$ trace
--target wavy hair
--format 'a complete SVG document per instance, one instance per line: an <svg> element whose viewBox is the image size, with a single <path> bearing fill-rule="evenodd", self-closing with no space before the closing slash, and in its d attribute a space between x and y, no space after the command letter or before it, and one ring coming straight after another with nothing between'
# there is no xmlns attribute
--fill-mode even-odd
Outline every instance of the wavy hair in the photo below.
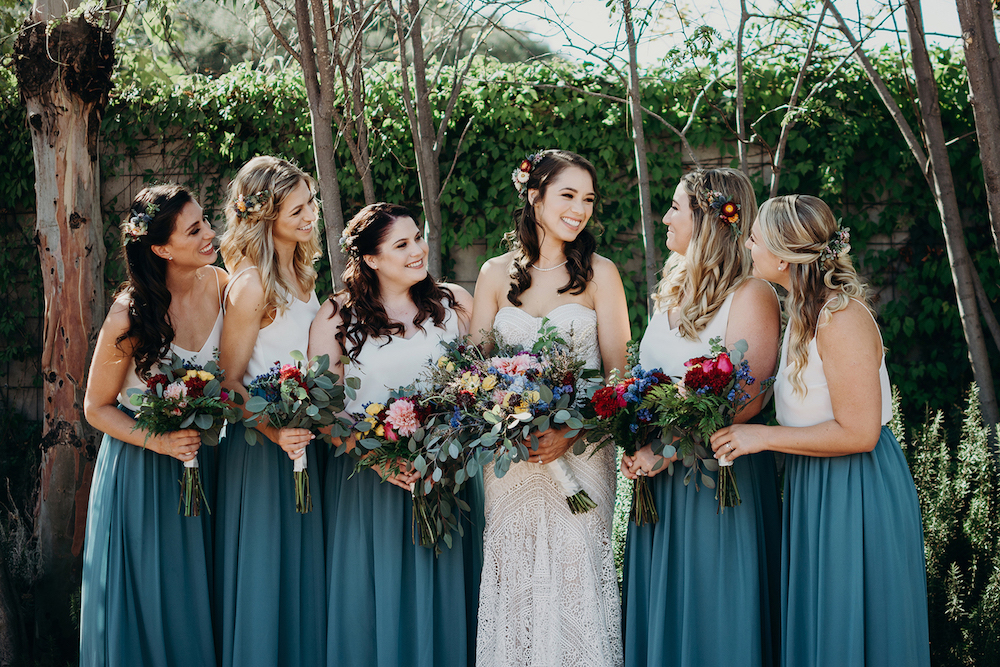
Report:
<svg viewBox="0 0 1000 667"><path fill-rule="evenodd" d="M522 305L519 296L530 288L532 281L528 268L540 259L539 225L535 216L534 207L524 195L525 202L514 229L504 235L504 239L515 254L510 272L511 286L507 297L516 306ZM587 225L572 242L563 243L569 280L566 285L558 289L558 293L582 294L593 277L592 257L596 247L596 240L590 229L594 226L601 231L601 225L593 215ZM542 158L533 166L525 186L525 194L529 190L538 190L538 197L543 199L549 185L567 168L576 167L585 170L591 177L595 193L595 207L597 203L597 175L594 166L582 156L568 151L550 149L541 152Z"/></svg>
<svg viewBox="0 0 1000 667"><path fill-rule="evenodd" d="M385 240L393 223L400 218L415 218L404 206L381 202L365 206L347 224L342 236L341 247L347 258L346 266L342 274L343 288L331 297L333 305L332 317L341 311L342 320L335 337L345 354L356 361L367 339L404 334L405 325L390 320L381 301L378 273L364 261L364 256L379 256L380 246ZM412 323L423 331L423 323L430 318L438 328L444 324L446 312L443 302L447 300L449 308L462 310L451 290L439 284L429 275L409 288L409 296L418 309ZM337 297L343 298L342 309L338 304Z"/></svg>
<svg viewBox="0 0 1000 667"><path fill-rule="evenodd" d="M230 185L225 211L227 223L226 229L221 238L220 251L227 269L232 273L244 259L259 270L264 292L266 313L282 314L290 305L291 287L278 271L278 259L273 239L273 227L279 216L283 202L303 181L312 193L316 193L316 182L307 174L286 160L269 156L258 156L247 162L239 171ZM315 226L309 242L298 243L294 251L293 264L296 280L310 292L314 289L317 274L312 264L321 256L321 248ZM271 194L256 210L247 210L242 217L237 214L236 206L240 198L247 199L266 190Z"/></svg>
<svg viewBox="0 0 1000 667"><path fill-rule="evenodd" d="M133 354L137 375L144 379L148 378L152 367L167 357L175 334L168 312L172 296L166 285L167 260L153 253L152 246L165 245L174 231L176 220L181 211L193 198L189 191L178 185L165 185L146 187L138 193L130 207L122 227L122 255L126 270L126 280L119 288L116 295L125 294L129 297L128 310L129 328L116 339L117 346L127 339L134 341ZM129 218L147 213L155 205L156 210L147 223L145 234L130 237L124 230Z"/></svg>
<svg viewBox="0 0 1000 667"><path fill-rule="evenodd" d="M787 358L790 368L789 377L795 393L804 396L808 391L801 377L808 361L808 346L818 327L828 322L832 314L846 308L851 298L860 300L874 316L868 288L859 278L848 255L821 258L821 254L838 232L838 224L829 207L819 198L808 195L788 195L767 200L761 207L759 217L760 242L775 256L789 264L790 289L786 302L789 330Z"/></svg>
<svg viewBox="0 0 1000 667"><path fill-rule="evenodd" d="M681 184L688 195L693 225L691 239L685 254L673 252L664 263L663 276L654 294L655 307L662 311L677 309L679 332L688 340L697 340L700 332L707 326L726 299L750 274L750 257L744 243L757 215L757 201L752 184L742 171L729 168L698 169L682 176ZM720 219L717 210L710 207L706 197L708 191L718 191L739 205L738 235L733 232L732 225Z"/></svg>

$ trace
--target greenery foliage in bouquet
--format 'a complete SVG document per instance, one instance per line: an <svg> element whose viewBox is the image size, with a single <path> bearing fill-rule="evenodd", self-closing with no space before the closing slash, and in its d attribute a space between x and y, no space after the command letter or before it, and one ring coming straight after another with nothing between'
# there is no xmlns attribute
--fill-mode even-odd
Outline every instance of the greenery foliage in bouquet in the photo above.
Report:
<svg viewBox="0 0 1000 667"><path fill-rule="evenodd" d="M658 369L646 371L638 363L638 342L632 341L628 345L627 365L624 374L614 369L606 386L596 390L591 398L585 427L588 431L587 440L598 443L596 450L609 442L617 444L627 456L632 456L661 430L654 424L655 418L649 396L654 387L671 382L670 378ZM658 516L653 498L646 477L638 477L633 487L633 498L630 518L638 525L658 522ZM656 465L662 465L662 459Z"/></svg>
<svg viewBox="0 0 1000 667"><path fill-rule="evenodd" d="M597 371L584 368L583 362L547 321L543 319L537 341L530 350L506 344L494 331L487 336L487 343L493 346L494 352L490 357L483 353L483 347L460 342L446 343L446 353L429 369L428 382L434 389L433 400L449 410L448 449L472 451L466 455L466 475L473 475L489 457L478 454L484 450L493 456L495 476L504 477L513 462L528 460L530 454L525 442L530 442L532 450L538 447L537 433L556 427L567 427L566 438L577 437L584 425L580 406L586 402L585 389L587 382L600 375ZM581 513L596 507L565 461L560 459L545 464L545 469L566 498L572 513ZM582 453L587 445L581 440L574 448L575 453Z"/></svg>
<svg viewBox="0 0 1000 667"><path fill-rule="evenodd" d="M295 364L283 364L277 362L267 372L256 377L247 389L250 396L246 403L246 410L252 414L244 420L247 443L257 444L258 434L254 426L267 424L275 428L307 428L330 446L333 439L346 437L350 432L349 424L338 415L345 408L345 397L354 393L358 386L358 379L351 378L342 385L338 384L339 376L330 370L329 355L316 356L304 365L304 356L298 349L289 353ZM309 482L307 457L304 451L302 456L295 460L293 467L296 509L301 514L313 510Z"/></svg>
<svg viewBox="0 0 1000 667"><path fill-rule="evenodd" d="M721 344L721 336L710 339L711 355L691 359L685 363L687 371L679 383L656 385L649 394L650 407L656 415L655 424L663 429L661 441L654 441L653 451L667 458L677 456L688 469L684 479L685 485L694 480L697 489L699 479L707 488L715 488L720 511L740 504L740 497L731 468L732 462L714 459L708 443L710 436L722 427L732 424L735 416L752 398L747 389L755 383L745 357L748 346L746 340L738 340L729 351ZM705 471L718 471L718 488L715 482ZM763 382L762 391L773 383L773 378ZM672 462L667 469L671 474L675 473Z"/></svg>
<svg viewBox="0 0 1000 667"><path fill-rule="evenodd" d="M448 414L443 412L432 402L412 388L393 390L385 403L366 403L364 413L352 415L356 420L353 429L358 442L354 452L357 459L356 471L374 466L384 476L400 473L406 463L421 473L421 481L411 486L413 505L414 538L422 546L433 548L438 555L442 552L442 541L450 549L453 545L453 532L464 535L461 519L463 512L470 512L470 507L458 494L464 483L478 472L479 466L468 467L466 457L470 452L461 450L455 441L445 441L441 427L448 425Z"/></svg>
<svg viewBox="0 0 1000 667"><path fill-rule="evenodd" d="M221 428L226 420L234 422L242 417L241 411L229 402L242 403L242 397L230 394L221 387L224 374L214 359L201 366L183 360L173 353L169 365L161 364L158 373L151 376L146 382L146 391L129 390L129 400L136 409L136 423L133 429L146 429L146 441L151 436L189 428L199 430L203 445L214 446L218 444ZM184 462L178 511L187 517L200 515L202 501L208 509L200 476L198 459L196 455L192 460Z"/></svg>

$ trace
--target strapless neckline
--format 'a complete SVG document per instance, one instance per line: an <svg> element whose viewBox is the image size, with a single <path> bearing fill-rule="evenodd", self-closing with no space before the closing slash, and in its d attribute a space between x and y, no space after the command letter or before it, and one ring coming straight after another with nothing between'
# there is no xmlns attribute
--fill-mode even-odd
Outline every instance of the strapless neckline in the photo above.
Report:
<svg viewBox="0 0 1000 667"><path fill-rule="evenodd" d="M535 316L516 306L505 306L500 308L498 312L509 310L513 310L519 312L529 319L539 321L547 318L551 319L554 313L564 308L573 307L577 307L596 317L596 311L593 309L578 303L570 302L555 307L546 314L541 316Z"/></svg>

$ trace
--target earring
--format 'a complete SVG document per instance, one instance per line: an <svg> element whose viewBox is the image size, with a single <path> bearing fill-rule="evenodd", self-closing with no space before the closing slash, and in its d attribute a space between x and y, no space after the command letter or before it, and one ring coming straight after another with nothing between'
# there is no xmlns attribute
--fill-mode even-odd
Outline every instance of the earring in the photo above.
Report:
<svg viewBox="0 0 1000 667"><path fill-rule="evenodd" d="M167 259L168 261L172 261L172 256L168 256Z"/></svg>

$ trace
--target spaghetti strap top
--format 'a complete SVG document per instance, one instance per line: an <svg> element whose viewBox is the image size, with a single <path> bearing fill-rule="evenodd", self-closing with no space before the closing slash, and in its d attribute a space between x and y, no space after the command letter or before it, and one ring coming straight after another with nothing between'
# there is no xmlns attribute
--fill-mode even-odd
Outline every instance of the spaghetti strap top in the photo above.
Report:
<svg viewBox="0 0 1000 667"><path fill-rule="evenodd" d="M709 355L711 350L710 339L720 336L724 345L732 303L736 293L734 289L726 298L703 330L699 332L697 341L684 338L679 328L670 327L668 312L657 309L651 317L641 340L639 350L639 360L642 367L646 370L660 369L663 373L673 377L684 377L686 370L684 363L693 358Z"/></svg>
<svg viewBox="0 0 1000 667"><path fill-rule="evenodd" d="M790 371L787 361L787 352L789 343L790 329L786 327L779 364L779 370L774 387L774 392L777 422L782 425L799 427L810 426L835 419L828 384L823 368L823 362L818 352L815 334L809 343L807 363L801 375L801 379L806 388L805 396L796 394L789 378ZM887 424L892 417L891 388L883 351L879 369L881 401L881 425ZM874 318L866 306L866 311Z"/></svg>
<svg viewBox="0 0 1000 667"><path fill-rule="evenodd" d="M190 351L171 342L170 350L182 359L201 366L216 357L221 338L223 318L223 291L220 285L218 271L213 267L219 298L219 311L211 332L199 351ZM146 384L137 375L135 362L132 358L118 397L119 402L124 406L133 409L127 391L134 388L145 392ZM154 375L159 372L159 364L154 364L150 371Z"/></svg>
<svg viewBox="0 0 1000 667"><path fill-rule="evenodd" d="M254 378L267 372L274 365L292 363L291 351L296 350L306 356L308 347L309 328L320 307L319 300L313 290L308 301L304 302L291 295L286 295L289 306L282 312L278 313L272 322L259 330L255 344L243 378L243 386L249 386ZM238 271L230 279L228 286L232 286L237 278L247 271L258 268L251 266Z"/></svg>

